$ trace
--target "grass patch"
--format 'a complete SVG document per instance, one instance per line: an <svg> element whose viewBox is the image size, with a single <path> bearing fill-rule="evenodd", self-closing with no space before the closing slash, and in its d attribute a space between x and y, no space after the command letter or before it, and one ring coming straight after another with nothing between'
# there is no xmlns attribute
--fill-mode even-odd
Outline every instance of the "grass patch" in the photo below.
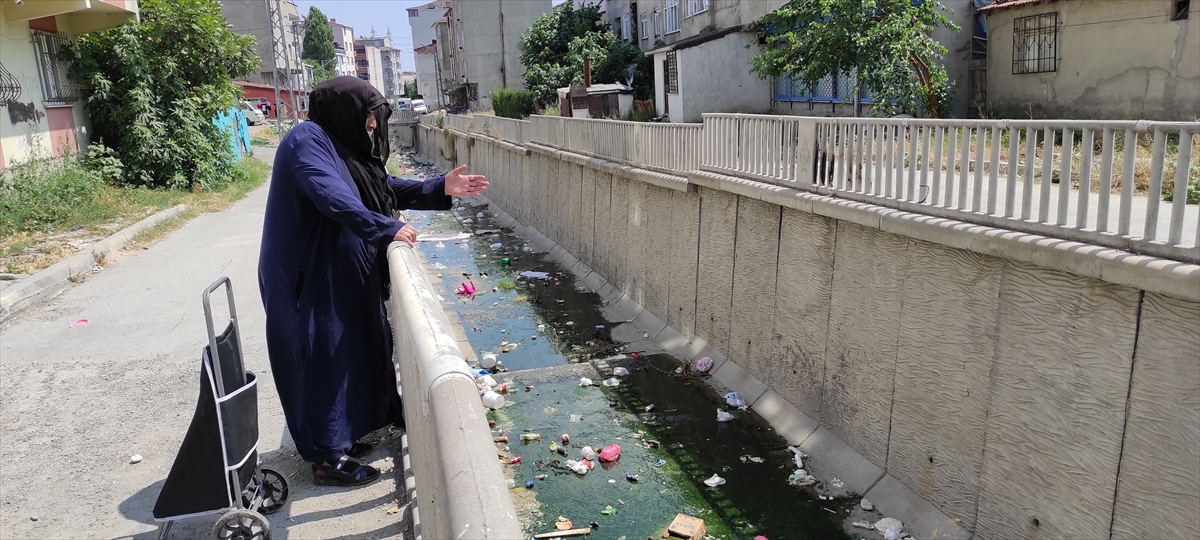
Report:
<svg viewBox="0 0 1200 540"><path fill-rule="evenodd" d="M263 137L257 136L253 136L251 139L251 146L267 146L275 144L275 141Z"/></svg>
<svg viewBox="0 0 1200 540"><path fill-rule="evenodd" d="M499 278L496 283L496 287L501 290L511 290L515 289L516 285L515 280L509 277Z"/></svg>
<svg viewBox="0 0 1200 540"><path fill-rule="evenodd" d="M224 209L263 183L271 168L259 159L247 158L233 167L226 183L212 190L192 191L116 186L107 183L85 167L77 157L60 160L40 160L13 167L0 178L0 271L32 274L74 254L88 245L164 209L180 204L188 205L185 213L171 222L178 222L171 228L166 222L154 228L165 234L196 215Z"/></svg>

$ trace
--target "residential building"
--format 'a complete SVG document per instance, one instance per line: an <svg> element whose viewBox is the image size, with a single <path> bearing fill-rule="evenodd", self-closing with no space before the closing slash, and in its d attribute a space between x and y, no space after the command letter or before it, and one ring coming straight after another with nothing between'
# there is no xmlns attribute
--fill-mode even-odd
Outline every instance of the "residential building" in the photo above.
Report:
<svg viewBox="0 0 1200 540"><path fill-rule="evenodd" d="M1114 0L1110 1L1065 0L1054 2L1000 1L979 10L986 16L987 39L986 76L986 99L990 113L1006 117L1037 117L1193 121L1200 116L1200 3L1183 0Z"/></svg>
<svg viewBox="0 0 1200 540"><path fill-rule="evenodd" d="M433 23L437 48L438 69L443 91L448 97L448 105L479 110L491 109L490 95L492 91L502 88L524 89L524 66L520 63L521 36L539 16L552 10L551 0L507 0L500 2L469 0L451 0L451 7L444 16Z"/></svg>
<svg viewBox="0 0 1200 540"><path fill-rule="evenodd" d="M436 0L417 7L407 9L408 21L411 29L412 43L414 48L420 47L432 44L436 36L432 24L445 16L445 11L451 8L451 0Z"/></svg>
<svg viewBox="0 0 1200 540"><path fill-rule="evenodd" d="M0 90L0 109L6 109L0 121L0 169L38 157L58 157L83 150L89 142L91 123L83 104L85 86L71 71L68 61L60 56L64 46L73 41L78 35L116 27L139 20L137 0L95 0L91 2L63 2L27 1L19 5L11 1L0 2Z"/></svg>
<svg viewBox="0 0 1200 540"><path fill-rule="evenodd" d="M427 103L431 108L442 104L440 97L437 58L437 44L431 44L413 49L417 71L416 74L417 92Z"/></svg>
<svg viewBox="0 0 1200 540"><path fill-rule="evenodd" d="M380 48L373 45L361 44L356 41L354 47L356 62L356 75L361 79L367 81L383 94L384 86L382 68L382 62Z"/></svg>
<svg viewBox="0 0 1200 540"><path fill-rule="evenodd" d="M258 72L252 73L242 80L258 84L275 85L275 73L287 73L293 84L300 88L305 87L304 68L301 59L303 23L297 5L291 0L278 1L283 22L282 30L272 21L268 1L260 0L219 0L224 18L230 24L232 32L253 36L255 40L255 52L260 60ZM285 47L278 51L274 51L276 38L281 39Z"/></svg>
<svg viewBox="0 0 1200 540"><path fill-rule="evenodd" d="M377 88L388 98L399 97L403 95L403 85L401 77L401 50L393 47L390 37L360 37L355 40L356 45L368 45L377 48L379 52L379 67L381 84Z"/></svg>
<svg viewBox="0 0 1200 540"><path fill-rule="evenodd" d="M335 70L337 76L353 76L357 75L356 59L354 49L354 40L353 27L337 23L335 19L330 19L330 25L334 39L334 43L337 62Z"/></svg>
<svg viewBox="0 0 1200 540"><path fill-rule="evenodd" d="M405 85L416 82L417 75L415 71L402 71L401 74L402 83Z"/></svg>
<svg viewBox="0 0 1200 540"><path fill-rule="evenodd" d="M442 104L438 72L435 22L446 18L446 13L450 8L451 0L437 0L417 7L407 9L408 21L410 25L416 70L417 93L432 107Z"/></svg>
<svg viewBox="0 0 1200 540"><path fill-rule="evenodd" d="M761 49L756 35L747 29L750 24L783 5L786 0L757 0L750 2L731 0L644 0L635 3L624 0L607 0L609 12L623 21L628 17L638 23L637 41L653 57L655 76L655 101L657 113L673 122L700 122L704 112L767 113L824 116L852 116L868 114L871 98L851 74L832 74L811 91L786 79L764 80L750 72L753 58ZM943 62L956 88L955 116L964 117L969 111L968 76L972 42L971 30L974 13L973 0L942 0L953 22L966 30L956 33L940 27L932 35L949 50ZM647 31L641 31L643 17Z"/></svg>

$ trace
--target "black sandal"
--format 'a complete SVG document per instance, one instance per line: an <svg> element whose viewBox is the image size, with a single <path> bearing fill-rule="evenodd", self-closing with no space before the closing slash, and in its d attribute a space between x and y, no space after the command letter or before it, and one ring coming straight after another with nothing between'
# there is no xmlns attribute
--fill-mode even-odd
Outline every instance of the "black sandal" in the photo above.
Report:
<svg viewBox="0 0 1200 540"><path fill-rule="evenodd" d="M367 484L375 480L380 476L380 472L375 468L344 456L343 458L335 463L316 463L312 464L314 484L319 485L348 486L355 486Z"/></svg>
<svg viewBox="0 0 1200 540"><path fill-rule="evenodd" d="M366 443L354 443L350 449L345 454L352 458L358 459L366 456L372 452L374 448L373 445Z"/></svg>

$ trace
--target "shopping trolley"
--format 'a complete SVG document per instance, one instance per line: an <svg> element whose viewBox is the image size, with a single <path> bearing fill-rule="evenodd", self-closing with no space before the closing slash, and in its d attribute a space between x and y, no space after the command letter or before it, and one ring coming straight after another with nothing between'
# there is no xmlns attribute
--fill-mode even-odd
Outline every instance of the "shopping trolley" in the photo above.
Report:
<svg viewBox="0 0 1200 540"><path fill-rule="evenodd" d="M203 291L202 300L207 326L208 344L202 349L200 393L195 414L155 505L152 515L160 525L156 535L157 540L165 538L175 520L211 514L222 514L214 527L214 535L221 540L270 540L270 524L264 516L280 509L288 498L287 478L277 470L260 466L257 446L259 437L256 376L245 370L232 286L228 277L222 277ZM209 294L225 285L230 322L218 336L215 332Z"/></svg>

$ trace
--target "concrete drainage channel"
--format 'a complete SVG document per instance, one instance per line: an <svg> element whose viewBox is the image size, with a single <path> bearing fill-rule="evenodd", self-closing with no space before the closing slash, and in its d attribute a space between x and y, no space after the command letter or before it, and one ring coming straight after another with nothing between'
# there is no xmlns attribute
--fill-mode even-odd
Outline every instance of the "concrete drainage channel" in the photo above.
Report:
<svg viewBox="0 0 1200 540"><path fill-rule="evenodd" d="M402 281L431 280L432 291L419 292L421 309L407 308L409 321L440 308L446 322L417 325L440 335L434 344L419 345L419 329L406 328L403 315L396 329L401 381L420 381L418 395L406 384L410 455L421 536L512 538L502 530L517 524L524 538L583 536L635 539L662 536L679 513L702 520L707 538L902 538L900 522L890 521L820 468L821 456L807 456L791 446L755 411L736 407L708 376L718 365L703 371L665 352L654 338L663 329L640 326L618 294L602 296L604 283L574 275L560 249L546 242L531 242L513 230L511 218L479 206L423 215L414 221L426 231L419 247L424 263L404 247L392 251L393 291L404 291L396 285L399 261ZM494 382L505 404L485 416L477 392ZM446 325L461 322L460 355L452 358ZM619 445L619 460L596 460L584 447L596 452ZM404 366L407 351L417 358L418 369ZM448 382L458 402L434 394L445 393ZM452 424L426 418L454 416ZM463 483L458 474L470 470L471 481ZM423 264L427 276L417 276L414 268ZM442 359L436 362L418 360L426 355ZM578 464L589 456L590 466Z"/></svg>

